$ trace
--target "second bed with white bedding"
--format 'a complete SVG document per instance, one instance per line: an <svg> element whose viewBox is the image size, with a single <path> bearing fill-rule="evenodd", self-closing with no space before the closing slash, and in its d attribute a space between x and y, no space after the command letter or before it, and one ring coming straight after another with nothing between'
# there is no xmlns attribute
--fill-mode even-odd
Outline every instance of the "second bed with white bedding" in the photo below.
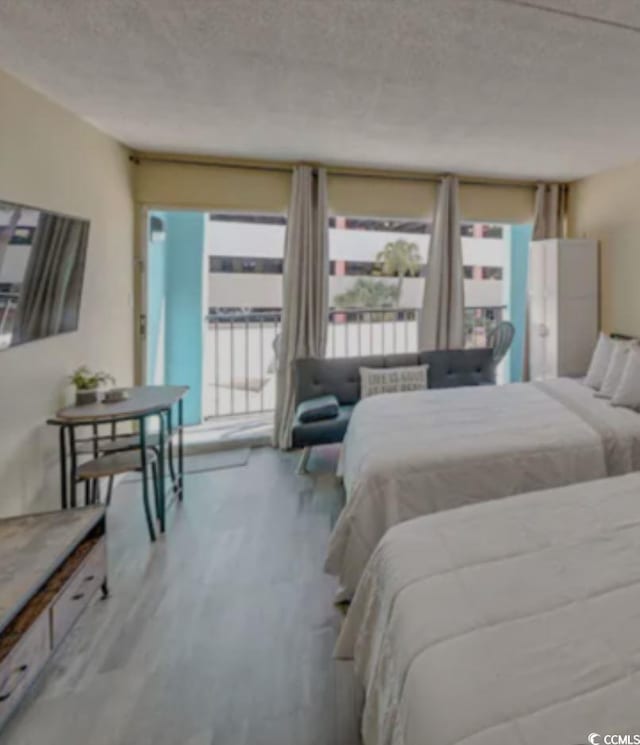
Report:
<svg viewBox="0 0 640 745"><path fill-rule="evenodd" d="M626 473L640 468L640 413L611 405L577 380L561 379L545 382L425 391L378 396L360 401L353 414L343 445L341 469L348 499L332 534L325 570L339 577L346 598L352 596L368 558L388 528L396 524L426 514L491 499Z"/></svg>
<svg viewBox="0 0 640 745"><path fill-rule="evenodd" d="M588 734L640 734L640 475L634 474L462 508L407 522L389 531L373 554L348 613L336 651L338 657L355 659L355 669L367 695L362 724L364 745L576 745L587 742Z"/></svg>

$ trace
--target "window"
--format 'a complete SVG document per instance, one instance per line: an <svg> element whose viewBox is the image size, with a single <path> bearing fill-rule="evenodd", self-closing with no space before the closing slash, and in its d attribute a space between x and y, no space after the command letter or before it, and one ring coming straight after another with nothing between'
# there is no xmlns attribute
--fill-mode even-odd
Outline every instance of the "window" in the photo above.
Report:
<svg viewBox="0 0 640 745"><path fill-rule="evenodd" d="M350 230L371 231L379 233L385 232L411 234L421 235L430 234L431 230L431 224L423 221L400 220L396 219L362 218L344 217L331 217L329 221L329 227Z"/></svg>
<svg viewBox="0 0 640 745"><path fill-rule="evenodd" d="M282 303L282 280L286 219L280 215L250 215L209 213L205 235L208 270L209 313L205 347L205 386L203 404L205 416L212 417L272 410L275 404L275 357L279 339Z"/></svg>
<svg viewBox="0 0 640 745"><path fill-rule="evenodd" d="M250 224L257 225L277 225L286 226L286 217L282 215L250 214L240 213L209 213L209 221L216 223L238 223L244 225Z"/></svg>
<svg viewBox="0 0 640 745"><path fill-rule="evenodd" d="M488 238L503 239L503 227L500 225L482 225L482 238Z"/></svg>
<svg viewBox="0 0 640 745"><path fill-rule="evenodd" d="M328 355L339 356L417 351L417 310L422 306L431 228L430 224L418 221L340 216L334 216L330 223L330 319L328 339ZM465 315L466 345L481 346L485 344L487 331L502 318L504 301L502 280L505 255L502 226L479 223L462 223L461 230L464 270L466 309Z"/></svg>
<svg viewBox="0 0 640 745"><path fill-rule="evenodd" d="M461 236L464 237L473 237L473 234L474 228L473 224L464 224L464 222L461 226Z"/></svg>
<svg viewBox="0 0 640 745"><path fill-rule="evenodd" d="M268 309L280 312L282 305L282 276L284 260L284 246L286 219L281 215L210 213L205 238L209 272L209 306L215 314L215 308L225 308L227 314L232 307L244 312L251 308Z"/></svg>
<svg viewBox="0 0 640 745"><path fill-rule="evenodd" d="M156 215L151 215L149 222L149 237L150 241L163 241L165 238L165 227L164 220L160 217Z"/></svg>
<svg viewBox="0 0 640 745"><path fill-rule="evenodd" d="M209 255L209 273L232 273L241 274L245 273L266 274L277 274L281 275L283 271L283 259L276 259L260 257L251 257L215 256Z"/></svg>
<svg viewBox="0 0 640 745"><path fill-rule="evenodd" d="M492 239L502 239L503 235L503 229L502 225L477 223L461 223L461 237Z"/></svg>
<svg viewBox="0 0 640 745"><path fill-rule="evenodd" d="M503 268L496 266L494 267L482 267L482 280L502 280L503 276Z"/></svg>
<svg viewBox="0 0 640 745"><path fill-rule="evenodd" d="M425 222L412 220L335 216L330 222L330 317L327 352L329 356L348 356L408 351L416 348L417 340L416 310L422 302L426 260L431 226Z"/></svg>
<svg viewBox="0 0 640 745"><path fill-rule="evenodd" d="M508 260L508 246L502 226L480 223L465 223L462 240L465 283L465 344L470 347L485 346L488 332L504 318L507 302L503 280L505 264Z"/></svg>

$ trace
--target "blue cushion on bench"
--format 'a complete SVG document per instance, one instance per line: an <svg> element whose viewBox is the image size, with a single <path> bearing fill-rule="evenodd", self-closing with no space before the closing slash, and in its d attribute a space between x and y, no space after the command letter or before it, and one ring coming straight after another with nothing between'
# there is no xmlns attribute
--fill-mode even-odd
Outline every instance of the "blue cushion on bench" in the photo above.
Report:
<svg viewBox="0 0 640 745"><path fill-rule="evenodd" d="M334 418L321 420L308 423L301 423L297 418L294 424L292 435L292 443L294 448L300 448L310 446L328 444L341 442L344 436L354 407L342 405L340 409L338 416Z"/></svg>
<svg viewBox="0 0 640 745"><path fill-rule="evenodd" d="M303 423L313 422L328 419L333 419L337 417L339 413L339 404L335 395L324 395L301 402L297 409L296 415L298 420Z"/></svg>

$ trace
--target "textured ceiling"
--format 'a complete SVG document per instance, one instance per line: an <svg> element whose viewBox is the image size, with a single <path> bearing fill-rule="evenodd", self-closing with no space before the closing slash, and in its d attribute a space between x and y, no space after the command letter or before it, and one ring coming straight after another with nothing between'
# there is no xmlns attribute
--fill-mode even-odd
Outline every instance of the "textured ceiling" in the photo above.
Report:
<svg viewBox="0 0 640 745"><path fill-rule="evenodd" d="M294 159L535 178L572 178L640 158L640 1L632 0L287 0L0 0L0 65L130 146L145 149L284 159Z"/></svg>

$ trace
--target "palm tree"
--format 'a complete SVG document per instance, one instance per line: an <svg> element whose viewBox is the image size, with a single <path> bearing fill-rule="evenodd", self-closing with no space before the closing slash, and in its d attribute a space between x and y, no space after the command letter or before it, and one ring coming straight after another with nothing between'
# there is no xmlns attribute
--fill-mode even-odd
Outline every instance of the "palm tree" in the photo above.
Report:
<svg viewBox="0 0 640 745"><path fill-rule="evenodd" d="M383 249L376 256L376 261L382 265L382 274L388 276L398 276L397 293L397 304L401 303L402 291L404 277L408 275L413 276L418 274L420 267L420 255L418 245L414 242L410 242L403 239L399 239L387 243Z"/></svg>

